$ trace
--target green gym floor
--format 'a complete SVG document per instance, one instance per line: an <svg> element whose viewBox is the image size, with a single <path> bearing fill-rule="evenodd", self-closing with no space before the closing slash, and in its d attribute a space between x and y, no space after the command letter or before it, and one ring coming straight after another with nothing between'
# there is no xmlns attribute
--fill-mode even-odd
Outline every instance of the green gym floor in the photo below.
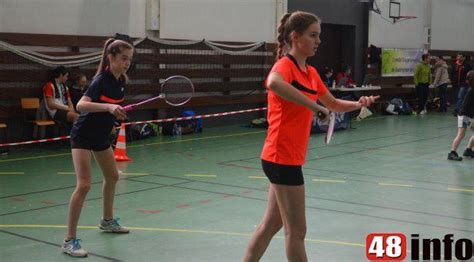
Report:
<svg viewBox="0 0 474 262"><path fill-rule="evenodd" d="M446 161L446 157L456 132L456 117L432 113L425 116L379 116L353 123L354 129L336 132L330 145L323 145L323 134L312 135L304 168L306 191L308 229L306 243L309 261L365 261L365 236L372 232L403 232L409 240L411 234L420 234L420 238L442 238L446 234L454 234L454 239L467 238L474 239L474 159L465 159L461 162ZM94 163L93 185L82 212L78 234L84 248L91 253L86 261L241 261L250 236L259 222L266 206L268 182L261 171L259 156L265 136L265 130L233 126L222 128L208 128L201 134L178 137L160 137L132 142L127 145L127 153L134 161L118 164L123 173L117 186L115 212L121 223L132 230L129 235L114 235L101 233L97 227L101 214L101 173ZM68 261L79 260L62 254L59 247L66 231L65 224L69 198L75 186L75 178L70 153L66 146L59 148L43 145L16 149L8 156L0 158L0 256L2 261ZM281 231L270 245L261 261L286 261L283 236ZM472 132L468 132L458 151L462 153Z"/></svg>

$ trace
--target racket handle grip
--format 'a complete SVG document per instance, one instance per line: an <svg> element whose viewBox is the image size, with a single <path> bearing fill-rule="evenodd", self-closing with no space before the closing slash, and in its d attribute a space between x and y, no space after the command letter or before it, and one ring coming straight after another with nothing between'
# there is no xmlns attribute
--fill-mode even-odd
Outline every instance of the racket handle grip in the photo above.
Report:
<svg viewBox="0 0 474 262"><path fill-rule="evenodd" d="M318 110L317 114L316 114L319 119L324 119L326 116L323 112L319 111Z"/></svg>
<svg viewBox="0 0 474 262"><path fill-rule="evenodd" d="M128 105L122 108L124 109L124 110L128 112L128 111L132 110L134 106L132 105Z"/></svg>
<svg viewBox="0 0 474 262"><path fill-rule="evenodd" d="M316 114L317 117L322 120L324 119L329 115L331 115L331 111L330 110L328 115L320 111L319 110Z"/></svg>

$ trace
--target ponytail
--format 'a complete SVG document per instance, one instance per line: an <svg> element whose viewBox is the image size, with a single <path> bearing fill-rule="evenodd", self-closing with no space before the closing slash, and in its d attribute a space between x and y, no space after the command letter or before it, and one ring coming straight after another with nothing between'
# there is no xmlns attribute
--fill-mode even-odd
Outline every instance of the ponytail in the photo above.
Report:
<svg viewBox="0 0 474 262"><path fill-rule="evenodd" d="M108 53L107 50L111 43L115 41L115 39L111 38L110 38L105 42L104 46L100 62L95 76L96 76L102 73L106 68L108 64L107 57Z"/></svg>
<svg viewBox="0 0 474 262"><path fill-rule="evenodd" d="M276 60L280 59L282 57L287 45L288 39L286 39L286 32L285 34L286 29L286 25L288 20L291 15L290 13L286 13L281 19L278 27L277 30L278 35L277 36L277 40L278 44L276 54Z"/></svg>

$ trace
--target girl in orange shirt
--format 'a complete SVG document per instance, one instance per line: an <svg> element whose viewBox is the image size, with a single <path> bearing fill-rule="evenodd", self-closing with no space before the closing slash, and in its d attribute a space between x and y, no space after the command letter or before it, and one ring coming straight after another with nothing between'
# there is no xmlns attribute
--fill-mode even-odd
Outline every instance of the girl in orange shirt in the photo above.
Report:
<svg viewBox="0 0 474 262"><path fill-rule="evenodd" d="M306 232L305 203L305 192L303 176L301 170L304 163L313 113L330 114L327 109L317 105L316 100L320 101L330 110L340 112L357 110L364 106L369 106L379 97L363 96L356 102L336 99L327 89L315 69L306 63L306 59L314 55L320 43L321 26L321 20L313 14L299 11L289 14L285 14L281 20L278 30L278 44L277 61L267 78L266 85L268 89L268 115L269 129L261 157L263 170L271 182L268 195L268 203L263 219L252 236L245 254L244 261L259 261L274 235L283 227L285 231L285 243L287 259L291 261L307 261L307 257L304 244Z"/></svg>

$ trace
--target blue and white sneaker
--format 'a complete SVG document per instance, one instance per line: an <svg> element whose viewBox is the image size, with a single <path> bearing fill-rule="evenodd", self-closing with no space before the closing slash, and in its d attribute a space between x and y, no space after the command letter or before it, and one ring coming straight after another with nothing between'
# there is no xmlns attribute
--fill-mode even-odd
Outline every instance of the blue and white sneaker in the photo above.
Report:
<svg viewBox="0 0 474 262"><path fill-rule="evenodd" d="M105 232L112 233L129 233L129 229L120 225L118 222L119 220L119 218L115 218L107 221L103 219L100 222L99 228Z"/></svg>
<svg viewBox="0 0 474 262"><path fill-rule="evenodd" d="M79 242L82 240L75 238L73 238L68 241L64 241L62 246L61 248L63 253L67 254L73 257L86 257L88 256L88 252L82 248Z"/></svg>

